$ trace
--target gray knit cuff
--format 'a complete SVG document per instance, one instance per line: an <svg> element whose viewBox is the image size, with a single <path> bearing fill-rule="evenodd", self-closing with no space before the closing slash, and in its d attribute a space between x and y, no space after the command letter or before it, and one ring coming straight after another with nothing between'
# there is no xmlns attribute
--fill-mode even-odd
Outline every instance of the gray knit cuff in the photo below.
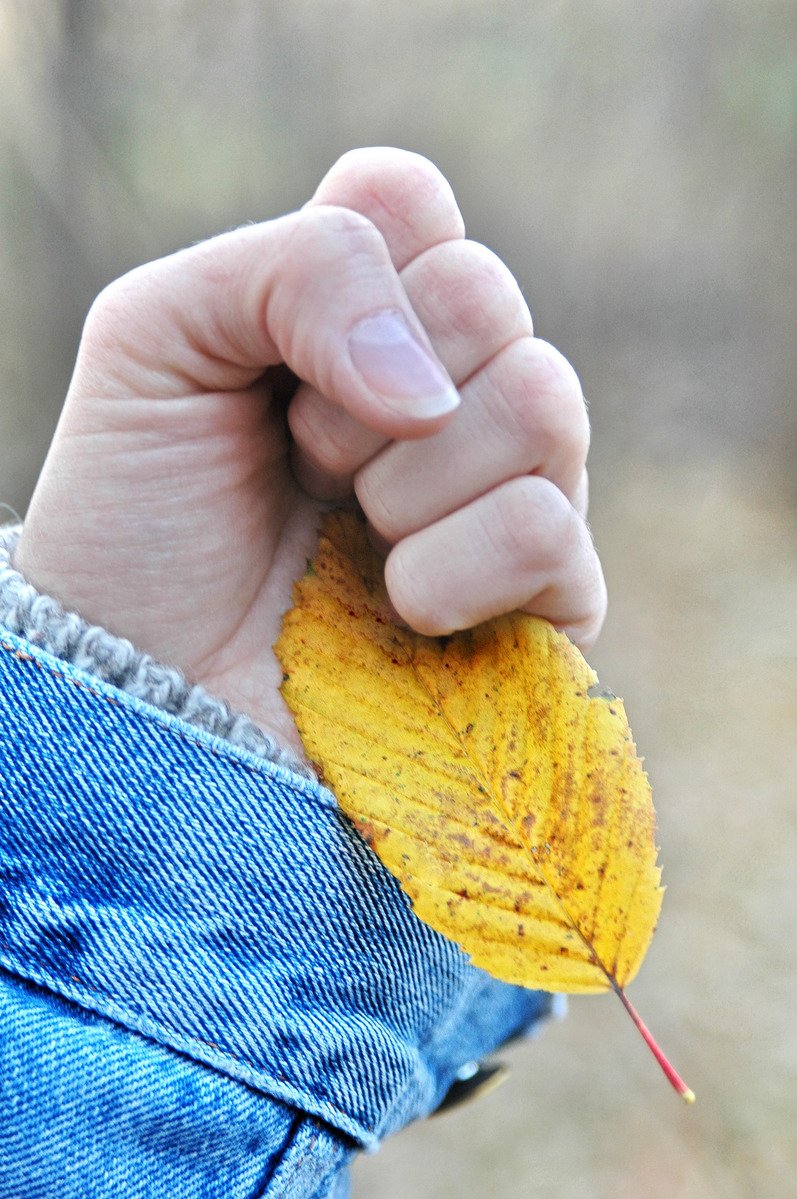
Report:
<svg viewBox="0 0 797 1199"><path fill-rule="evenodd" d="M260 729L246 716L233 712L225 701L214 698L199 685L191 685L178 669L164 665L136 648L126 639L117 637L100 627L91 626L77 614L65 611L55 599L37 592L10 563L21 532L21 525L0 527L0 623L12 632L111 685L167 712L202 730L219 737L262 758L310 778L314 777L311 770L294 752Z"/></svg>

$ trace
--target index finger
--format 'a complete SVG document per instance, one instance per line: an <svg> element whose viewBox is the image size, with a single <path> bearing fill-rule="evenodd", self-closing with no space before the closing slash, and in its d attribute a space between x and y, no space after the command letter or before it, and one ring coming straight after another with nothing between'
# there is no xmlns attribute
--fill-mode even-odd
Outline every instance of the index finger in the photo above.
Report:
<svg viewBox="0 0 797 1199"><path fill-rule="evenodd" d="M334 405L384 439L425 437L441 428L460 400L410 302L380 232L367 217L351 209L321 204L267 223L233 231L131 272L105 290L95 303L85 326L77 372L79 389L91 394L184 396L198 392L226 393L247 388L269 367L282 362Z"/></svg>
<svg viewBox="0 0 797 1199"><path fill-rule="evenodd" d="M356 148L341 156L325 176L304 209L330 205L348 209L366 218L381 234L393 266L399 273L429 250L446 242L465 239L464 222L452 189L442 172L431 161L416 153L389 147ZM295 395L289 413L290 426L297 445L293 467L306 489L319 498L330 499L350 495L353 472L392 440L342 405L331 405L318 388L304 382Z"/></svg>

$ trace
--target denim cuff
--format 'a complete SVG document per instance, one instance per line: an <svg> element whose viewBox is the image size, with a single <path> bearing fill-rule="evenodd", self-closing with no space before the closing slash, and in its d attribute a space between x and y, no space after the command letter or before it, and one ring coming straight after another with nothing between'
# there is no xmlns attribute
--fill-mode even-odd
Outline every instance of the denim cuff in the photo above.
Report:
<svg viewBox="0 0 797 1199"><path fill-rule="evenodd" d="M406 896L338 810L333 795L323 787L139 700L4 629L0 634L0 966L326 1122L366 1147L437 1106L461 1068L552 1013L555 997L497 982L471 965L461 950L415 918Z"/></svg>
<svg viewBox="0 0 797 1199"><path fill-rule="evenodd" d="M73 664L110 684L199 728L308 777L314 777L311 768L290 749L262 730L246 716L233 711L226 702L211 695L200 685L189 683L180 670L159 661L135 647L128 639L116 636L102 627L90 625L78 613L66 610L55 598L40 593L14 568L12 560L22 529L21 525L0 527L0 625L60 658Z"/></svg>

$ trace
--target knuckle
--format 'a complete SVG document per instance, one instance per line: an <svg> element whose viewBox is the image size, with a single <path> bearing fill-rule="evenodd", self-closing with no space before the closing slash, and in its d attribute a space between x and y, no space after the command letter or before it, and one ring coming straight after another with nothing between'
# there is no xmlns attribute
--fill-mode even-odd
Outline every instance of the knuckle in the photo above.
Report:
<svg viewBox="0 0 797 1199"><path fill-rule="evenodd" d="M325 179L320 190L322 196L358 196L363 206L376 213L385 209L392 217L440 207L449 219L454 215L459 220L461 237L461 221L451 187L439 168L423 155L410 151L387 147L370 147L351 150L340 157Z"/></svg>
<svg viewBox="0 0 797 1199"><path fill-rule="evenodd" d="M130 338L131 326L135 325L136 314L140 312L145 322L147 317L147 298L149 290L150 263L131 271L107 284L98 294L91 305L85 319L82 336L82 351L100 352L110 350L117 352L126 346Z"/></svg>
<svg viewBox="0 0 797 1199"><path fill-rule="evenodd" d="M329 345L329 333L335 322L330 320L342 305L342 297L347 297L390 265L385 241L370 219L345 207L315 205L291 215L278 249L278 259L272 270L274 282L265 301L261 322L277 344L283 357L296 369L298 364L305 364L299 370L312 368L317 373L314 382L326 393L335 394L335 356Z"/></svg>
<svg viewBox="0 0 797 1199"><path fill-rule="evenodd" d="M341 155L331 169L327 177L327 181L344 179L349 182L386 181L393 176L405 185L411 185L413 181L420 182L448 185L439 169L428 158L417 152L397 148L376 146L354 148Z"/></svg>
<svg viewBox="0 0 797 1199"><path fill-rule="evenodd" d="M90 307L85 322L85 332L91 334L101 329L105 322L116 320L126 305L129 292L126 281L128 277L124 276L106 285L97 295Z"/></svg>
<svg viewBox="0 0 797 1199"><path fill-rule="evenodd" d="M389 598L400 617L418 633L431 636L447 631L439 613L435 611L434 597L429 594L428 587L425 592L421 572L412 569L412 553L405 553L405 543L401 542L391 550L385 564L385 582Z"/></svg>
<svg viewBox="0 0 797 1199"><path fill-rule="evenodd" d="M465 278L482 294L483 301L508 291L514 297L521 293L517 281L507 265L493 250L481 243L467 239L458 248L462 258Z"/></svg>
<svg viewBox="0 0 797 1199"><path fill-rule="evenodd" d="M330 256L335 258L355 256L365 253L370 256L376 253L382 256L386 253L383 238L374 224L364 215L352 209L335 205L318 205L302 209L296 216L291 239L291 253L306 253L313 266L317 266L320 259Z"/></svg>
<svg viewBox="0 0 797 1199"><path fill-rule="evenodd" d="M463 247L464 252L461 265L461 276L454 286L455 312L460 333L468 334L485 323L485 314L489 314L490 323L495 326L505 324L512 328L517 328L516 314L526 308L518 283L507 266L495 253L479 243L467 241Z"/></svg>
<svg viewBox="0 0 797 1199"><path fill-rule="evenodd" d="M519 285L509 269L495 253L480 243L466 240L449 240L428 250L410 266L406 275L406 283L411 294L417 294L424 308L443 310L447 315L452 334L460 338L472 339L475 333L492 338L496 330L509 329L510 333L531 329L530 318Z"/></svg>
<svg viewBox="0 0 797 1199"><path fill-rule="evenodd" d="M547 342L537 339L537 345L540 355L544 394L551 399L548 406L551 410L549 421L562 444L580 452L585 458L590 436L588 415L580 382L574 369L561 352Z"/></svg>
<svg viewBox="0 0 797 1199"><path fill-rule="evenodd" d="M496 415L502 420L510 434L529 446L543 463L564 460L581 464L586 460L590 437L589 422L579 381L572 367L558 351L537 339L522 338L511 345L503 356L499 368L500 376L498 393L502 404Z"/></svg>
<svg viewBox="0 0 797 1199"><path fill-rule="evenodd" d="M535 475L515 478L500 488L496 494L496 535L503 549L519 567L554 569L559 562L572 554L578 541L578 534L571 505L558 487L547 479Z"/></svg>

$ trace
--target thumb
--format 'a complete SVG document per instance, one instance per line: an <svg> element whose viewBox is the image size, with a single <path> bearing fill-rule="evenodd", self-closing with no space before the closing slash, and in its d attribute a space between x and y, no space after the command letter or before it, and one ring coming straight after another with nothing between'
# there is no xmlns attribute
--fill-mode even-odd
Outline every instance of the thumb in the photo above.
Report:
<svg viewBox="0 0 797 1199"><path fill-rule="evenodd" d="M199 391L230 391L248 387L267 367L282 363L362 424L388 438L412 438L436 432L459 403L459 396L411 306L381 234L368 219L344 207L317 206L265 223L238 229L135 270L109 286L95 301L86 323L73 386L93 394L178 397Z"/></svg>

